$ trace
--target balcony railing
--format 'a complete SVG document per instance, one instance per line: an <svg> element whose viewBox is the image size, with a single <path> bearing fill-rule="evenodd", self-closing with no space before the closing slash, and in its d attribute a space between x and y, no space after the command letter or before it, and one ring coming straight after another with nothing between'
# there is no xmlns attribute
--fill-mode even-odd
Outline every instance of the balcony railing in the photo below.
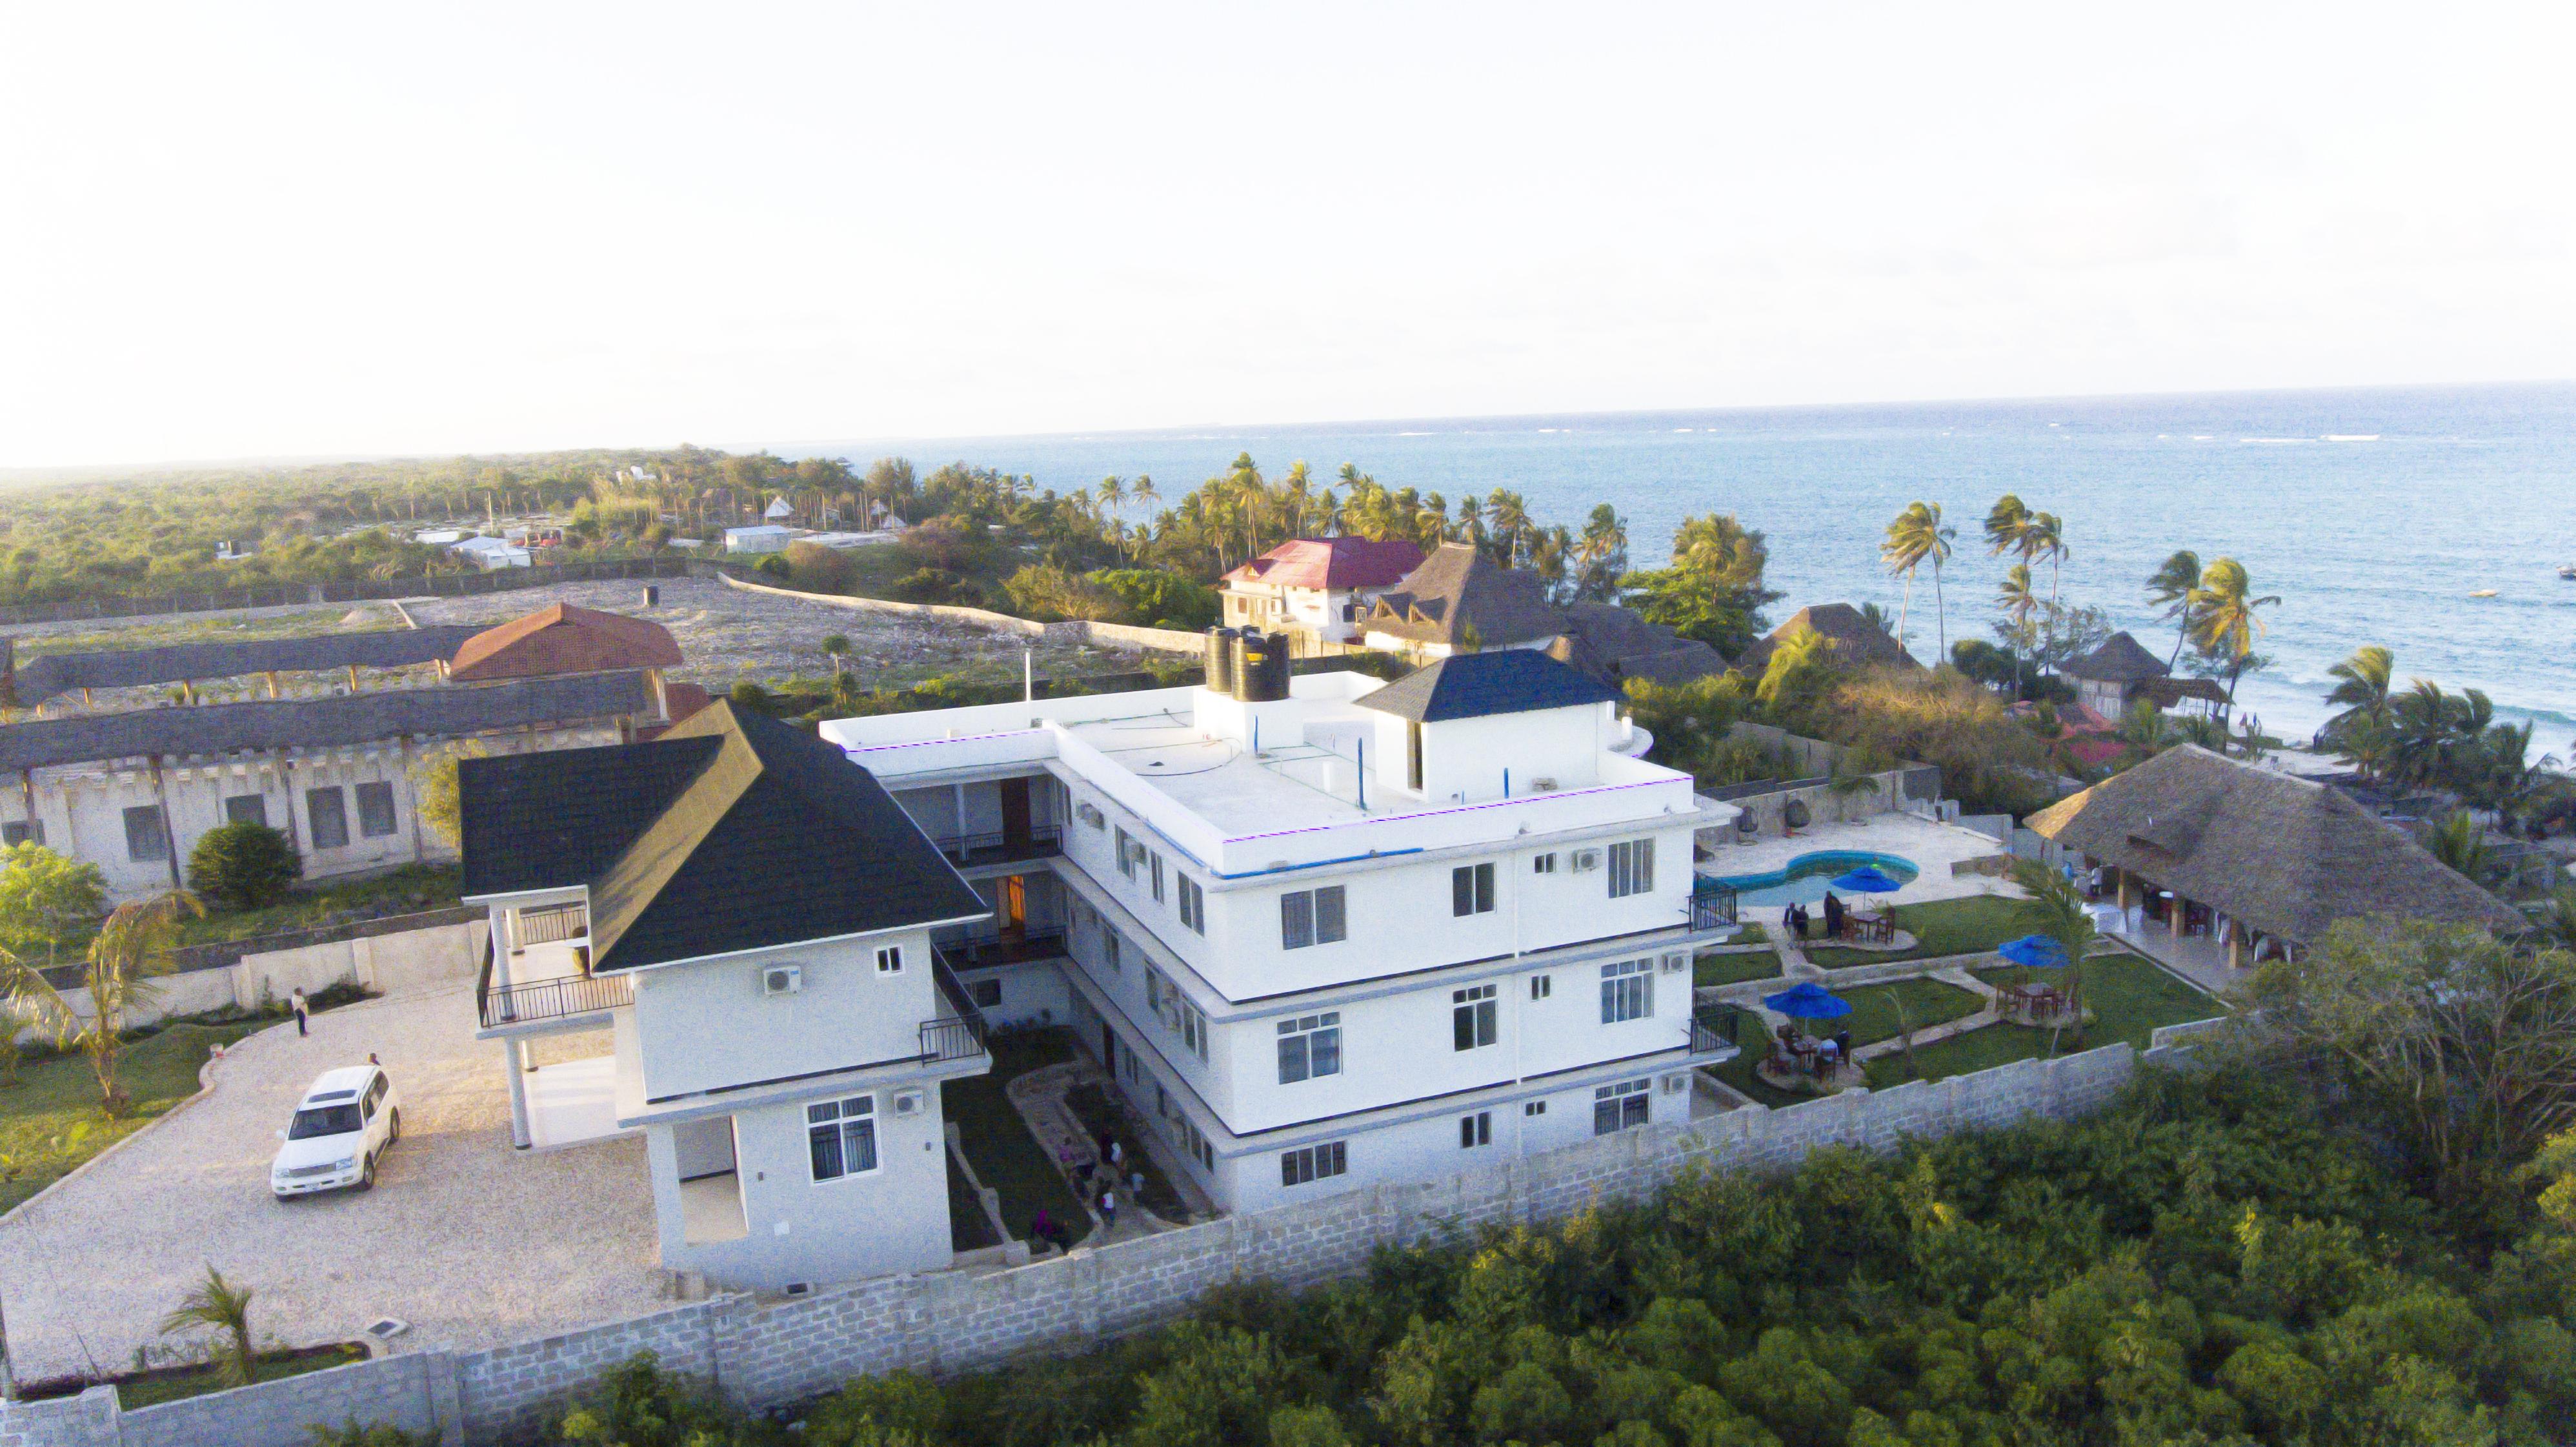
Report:
<svg viewBox="0 0 2576 1447"><path fill-rule="evenodd" d="M612 1010L633 1003L632 979L624 975L564 977L494 988L491 979L489 954L478 992L478 1007L482 1028L547 1021Z"/></svg>
<svg viewBox="0 0 2576 1447"><path fill-rule="evenodd" d="M950 970L975 969L1058 957L1066 954L1065 937L1061 930L1032 931L1017 937L986 935L966 940L934 944L934 951L940 963Z"/></svg>
<svg viewBox="0 0 2576 1447"><path fill-rule="evenodd" d="M1694 1058L1713 1060L1733 1057L1740 1049L1728 1035L1714 1024L1695 1015L1689 1023L1689 1054Z"/></svg>
<svg viewBox="0 0 2576 1447"><path fill-rule="evenodd" d="M943 960L933 959L933 980L940 995L955 1015L923 1022L920 1027L921 1056L928 1063L968 1058L985 1052L988 1026L965 986Z"/></svg>
<svg viewBox="0 0 2576 1447"><path fill-rule="evenodd" d="M1032 826L1024 835L1012 835L997 831L938 837L933 842L957 864L974 865L1051 857L1061 853L1061 826L1053 824Z"/></svg>
<svg viewBox="0 0 2576 1447"><path fill-rule="evenodd" d="M587 908L581 904L522 911L517 917L513 932L519 945L524 946L558 942L586 936L589 928Z"/></svg>
<svg viewBox="0 0 2576 1447"><path fill-rule="evenodd" d="M1735 890L1706 878L1695 880L1691 903L1691 927L1695 932L1719 929L1736 924L1738 917L1738 899Z"/></svg>

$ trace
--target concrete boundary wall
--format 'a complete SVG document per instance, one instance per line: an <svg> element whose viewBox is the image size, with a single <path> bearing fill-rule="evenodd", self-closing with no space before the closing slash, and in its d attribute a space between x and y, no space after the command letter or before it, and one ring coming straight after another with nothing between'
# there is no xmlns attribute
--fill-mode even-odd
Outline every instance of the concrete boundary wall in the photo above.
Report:
<svg viewBox="0 0 2576 1447"><path fill-rule="evenodd" d="M409 1353L122 1415L108 1392L0 1408L0 1447L160 1447L185 1441L281 1447L302 1443L304 1422L388 1420L418 1431L432 1413L453 1445L534 1442L550 1418L616 1364L645 1349L754 1409L790 1403L831 1391L853 1376L906 1368L939 1374L990 1367L1030 1352L1067 1352L1171 1318L1212 1286L1261 1277L1295 1288L1359 1274L1378 1246L1414 1242L1454 1229L1556 1220L1600 1201L1642 1198L1687 1169L1787 1171L1820 1146L1890 1150L1903 1140L2005 1126L2028 1116L2067 1120L2102 1107L2147 1063L2172 1063L2188 1057L2166 1046L2139 1053L2123 1042L2060 1059L2024 1061L1946 1080L1843 1094L1777 1110L1744 1109L1686 1124L1643 1128L1429 1182L1357 1190L980 1275L953 1272L881 1278L784 1300L732 1295L480 1353Z"/></svg>
<svg viewBox="0 0 2576 1447"><path fill-rule="evenodd" d="M819 594L745 581L728 573L718 574L726 584L737 589L852 611L936 618L998 629L1027 637L1075 641L1097 647L1129 651L1142 649L1194 653L1204 648L1204 636L1193 632L1080 620L1048 623L967 606L920 604L851 595Z"/></svg>
<svg viewBox="0 0 2576 1447"><path fill-rule="evenodd" d="M185 971L156 980L157 997L150 1007L131 1012L128 1023L138 1026L235 1007L247 1010L284 1001L299 987L310 993L349 979L380 993L391 993L447 979L471 979L478 972L489 920L478 910L470 920L385 934L330 941L278 951L245 954L229 965ZM63 998L86 1017L92 1010L87 988L65 988ZM21 1043L45 1038L44 1032L31 1024L19 1029Z"/></svg>

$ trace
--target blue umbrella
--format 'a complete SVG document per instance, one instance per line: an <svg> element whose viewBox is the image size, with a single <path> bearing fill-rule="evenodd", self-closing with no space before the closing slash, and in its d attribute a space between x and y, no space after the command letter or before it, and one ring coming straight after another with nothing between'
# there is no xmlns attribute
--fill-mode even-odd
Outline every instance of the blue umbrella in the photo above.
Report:
<svg viewBox="0 0 2576 1447"><path fill-rule="evenodd" d="M1789 990L1763 998L1763 1005L1774 1012L1797 1019L1820 1019L1837 1018L1852 1013L1853 1005L1813 982L1801 983Z"/></svg>
<svg viewBox="0 0 2576 1447"><path fill-rule="evenodd" d="M1830 881L1832 888L1849 892L1864 893L1892 893L1904 887L1902 883L1872 865L1863 865Z"/></svg>
<svg viewBox="0 0 2576 1447"><path fill-rule="evenodd" d="M2059 968L2070 963L2063 947L2058 941L2043 935L2034 934L2006 942L1997 951L2003 958L2017 965L2034 968Z"/></svg>

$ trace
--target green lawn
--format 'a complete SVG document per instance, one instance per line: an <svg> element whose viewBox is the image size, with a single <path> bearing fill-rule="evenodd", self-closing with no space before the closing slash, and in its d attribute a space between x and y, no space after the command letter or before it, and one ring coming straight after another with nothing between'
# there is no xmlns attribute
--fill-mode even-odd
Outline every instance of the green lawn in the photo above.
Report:
<svg viewBox="0 0 2576 1447"><path fill-rule="evenodd" d="M2084 1032L2067 1031L2058 1042L2059 1053L2071 1053L2120 1040L2145 1049L2156 1027L2212 1018L2223 1012L2217 1001L2149 961L2125 951L2088 958L2082 967L2084 1005L2096 1017ZM2049 1054L2049 1032L1999 1023L1916 1051L1917 1063L1925 1079L1937 1079ZM2064 971L2032 971L2006 966L1974 972L1981 981L2005 986L2035 977L2062 980ZM1893 1085L1907 1078L1901 1054L1870 1062L1867 1068L1872 1087Z"/></svg>
<svg viewBox="0 0 2576 1447"><path fill-rule="evenodd" d="M1188 1215L1188 1206L1141 1142L1143 1127L1132 1112L1102 1086L1082 1085L1066 1092L1066 1103L1094 1139L1106 1130L1124 1144L1123 1173L1141 1172L1146 1180L1140 1200L1147 1210L1169 1221L1180 1221Z"/></svg>
<svg viewBox="0 0 2576 1447"><path fill-rule="evenodd" d="M263 909L243 912L210 912L203 918L184 918L180 932L181 945L227 941L314 927L331 922L332 916L357 911L392 914L449 908L459 904L460 871L454 866L407 865L381 875L297 889L286 901Z"/></svg>
<svg viewBox="0 0 2576 1447"><path fill-rule="evenodd" d="M205 1364L185 1368L161 1370L118 1382L118 1401L122 1410L131 1411L227 1389L215 1365ZM286 1349L260 1353L253 1358L253 1382L266 1382L366 1360L367 1348L357 1342L325 1347Z"/></svg>
<svg viewBox="0 0 2576 1447"><path fill-rule="evenodd" d="M1716 986L1777 977L1781 969L1780 957L1775 949L1764 949L1759 951L1699 954L1694 961L1693 982L1695 987Z"/></svg>
<svg viewBox="0 0 2576 1447"><path fill-rule="evenodd" d="M999 1193L1004 1223L1017 1239L1029 1239L1031 1222L1039 1208L1080 1236L1089 1221L1073 1192L1004 1092L1009 1081L1028 1071L1072 1059L1071 1034L1060 1028L1000 1035L990 1042L995 1064L987 1075L944 1082L941 1090L945 1119L958 1127L963 1152L984 1184Z"/></svg>
<svg viewBox="0 0 2576 1447"><path fill-rule="evenodd" d="M1825 968L1843 968L1894 961L1992 951L2000 943L2032 932L2021 914L2021 902L1984 895L1896 907L1894 912L1898 928L1914 935L1918 944L1907 950L1886 952L1819 946L1806 949L1808 960Z"/></svg>
<svg viewBox="0 0 2576 1447"><path fill-rule="evenodd" d="M1916 978L1834 992L1854 1006L1852 1014L1838 1021L1816 1022L1820 1026L1848 1029L1856 1046L1895 1038L1900 1032L1898 1005L1901 1000L1906 1016L1917 1031L1975 1013L1984 1003L1982 997L1968 990L1936 980Z"/></svg>
<svg viewBox="0 0 2576 1447"><path fill-rule="evenodd" d="M1000 1244L992 1224L983 1209L974 1187L959 1167L954 1153L944 1153L947 1170L949 1211L952 1235L952 1250L962 1252Z"/></svg>
<svg viewBox="0 0 2576 1447"><path fill-rule="evenodd" d="M126 1045L120 1078L135 1107L131 1116L111 1122L99 1108L99 1090L87 1059L78 1055L31 1060L21 1065L17 1085L0 1087L0 1155L7 1163L6 1179L0 1179L0 1210L12 1209L63 1175L199 1091L198 1073L216 1043L229 1043L252 1032L254 1024L211 1026L181 1023Z"/></svg>

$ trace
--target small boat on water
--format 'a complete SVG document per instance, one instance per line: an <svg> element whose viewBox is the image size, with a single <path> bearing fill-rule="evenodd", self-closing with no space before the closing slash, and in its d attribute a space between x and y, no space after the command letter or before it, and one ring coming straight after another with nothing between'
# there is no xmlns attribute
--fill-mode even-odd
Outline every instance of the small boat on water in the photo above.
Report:
<svg viewBox="0 0 2576 1447"><path fill-rule="evenodd" d="M2473 590L2468 596L2472 598L2493 598L2499 596L2499 590L2492 589Z"/></svg>
<svg viewBox="0 0 2576 1447"><path fill-rule="evenodd" d="M2576 564L2568 564L2557 569L2559 578L2570 581L2576 581Z"/></svg>

